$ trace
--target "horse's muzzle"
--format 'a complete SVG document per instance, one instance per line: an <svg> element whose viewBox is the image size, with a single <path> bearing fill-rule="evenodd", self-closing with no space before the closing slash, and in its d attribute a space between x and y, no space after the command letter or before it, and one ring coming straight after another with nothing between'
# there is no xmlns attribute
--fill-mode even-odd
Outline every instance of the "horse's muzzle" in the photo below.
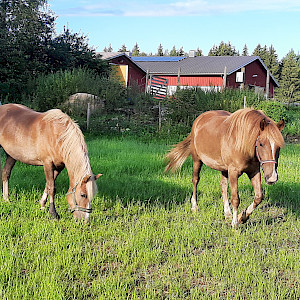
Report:
<svg viewBox="0 0 300 300"><path fill-rule="evenodd" d="M277 174L275 175L269 176L265 176L265 181L267 185L271 185L275 184L278 180L278 178Z"/></svg>

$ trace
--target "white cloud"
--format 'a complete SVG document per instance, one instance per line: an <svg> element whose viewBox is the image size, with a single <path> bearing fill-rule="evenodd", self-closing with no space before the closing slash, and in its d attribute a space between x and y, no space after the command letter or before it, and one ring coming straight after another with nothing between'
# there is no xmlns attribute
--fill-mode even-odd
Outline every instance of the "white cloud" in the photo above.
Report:
<svg viewBox="0 0 300 300"><path fill-rule="evenodd" d="M180 16L199 15L233 13L252 11L300 11L300 0L243 0L188 0L186 1L182 0L178 1L174 0L151 1L147 0L128 0L125 2L120 0L102 1L78 1L78 6L74 7L69 6L55 12L61 15L86 16L147 16L151 17L168 16Z"/></svg>

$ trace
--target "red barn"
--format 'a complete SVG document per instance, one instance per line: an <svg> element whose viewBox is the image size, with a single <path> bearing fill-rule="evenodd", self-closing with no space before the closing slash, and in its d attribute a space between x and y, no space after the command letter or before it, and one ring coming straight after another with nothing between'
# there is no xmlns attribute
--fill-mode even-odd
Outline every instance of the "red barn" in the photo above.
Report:
<svg viewBox="0 0 300 300"><path fill-rule="evenodd" d="M100 54L102 59L106 60L115 68L117 75L122 82L127 86L137 86L143 91L145 90L146 76L146 72L133 60L125 53L113 52L102 52L98 54Z"/></svg>
<svg viewBox="0 0 300 300"><path fill-rule="evenodd" d="M147 86L153 76L158 76L168 80L168 94L174 93L178 87L199 87L205 90L215 89L221 91L224 87L241 88L246 87L255 89L256 92L260 92L265 94L269 97L273 97L274 87L278 87L279 84L269 71L259 56L197 56L191 55L188 57L179 57L175 56L171 57L162 56L158 57L145 56L141 57L131 57L123 53L119 53L115 56L112 55L109 61L117 65L124 64L128 64L128 85L130 86L134 80L144 90L147 79L148 78Z"/></svg>

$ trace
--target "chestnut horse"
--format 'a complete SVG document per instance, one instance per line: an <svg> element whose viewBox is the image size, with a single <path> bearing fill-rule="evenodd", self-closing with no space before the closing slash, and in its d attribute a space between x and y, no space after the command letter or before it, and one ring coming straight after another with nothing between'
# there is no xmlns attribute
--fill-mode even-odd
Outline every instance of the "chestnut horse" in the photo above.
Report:
<svg viewBox="0 0 300 300"><path fill-rule="evenodd" d="M168 164L165 171L171 170L174 171L181 166L189 155L192 155L193 163L193 192L191 200L192 206L192 211L197 211L197 187L199 180L199 174L203 163L209 167L216 170L221 171L221 189L224 205L225 218L232 218L232 227L236 228L238 224L246 222L253 211L261 202L263 198L261 183L261 179L260 166L264 172L264 177L267 184L273 184L278 180L277 169L280 148L284 146L284 141L281 132L284 126L284 121L280 121L277 125L261 111L247 108L239 110L232 114L226 111L209 111L204 113L197 117L193 124L191 132L186 139L175 146L167 155ZM238 193L238 179L243 173L247 174L254 188L255 196L253 203L245 210L238 215L238 208L240 201ZM233 213L232 215L227 195L228 183L228 178L231 192L231 201Z"/></svg>
<svg viewBox="0 0 300 300"><path fill-rule="evenodd" d="M46 186L42 197L40 201L41 209L44 209L48 196L50 203L50 213L52 217L59 218L55 208L54 200L55 194L55 181L60 172L66 167L69 177L70 186L67 195L67 199L70 209L75 218L89 220L91 209L91 201L97 190L96 181L101 174L93 175L91 168L86 144L82 133L77 124L71 120L71 118L58 109L53 109L43 113L39 113L19 104L8 104L0 106L0 144L7 155L5 165L2 172L3 188L3 197L7 202L9 197L8 183L12 169L17 161L36 166L44 166L44 171L46 179Z"/></svg>

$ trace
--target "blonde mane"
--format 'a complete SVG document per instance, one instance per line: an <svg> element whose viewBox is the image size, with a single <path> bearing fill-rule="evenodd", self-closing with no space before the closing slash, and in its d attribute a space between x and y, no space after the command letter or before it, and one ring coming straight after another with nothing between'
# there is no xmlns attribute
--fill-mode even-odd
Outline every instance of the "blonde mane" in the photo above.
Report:
<svg viewBox="0 0 300 300"><path fill-rule="evenodd" d="M225 122L227 123L228 127L227 136L228 142L233 139L235 148L242 153L248 155L253 158L254 155L255 145L257 138L260 134L265 136L274 142L280 147L284 147L284 141L282 135L280 131L277 127L274 121L267 117L262 111L256 110L249 108L241 109L231 114ZM265 119L268 124L262 132L260 126L261 121Z"/></svg>
<svg viewBox="0 0 300 300"><path fill-rule="evenodd" d="M43 118L44 121L49 122L56 123L58 130L58 144L60 145L61 153L65 161L65 165L69 166L68 172L71 172L74 177L75 181L81 184L83 178L87 175L93 175L90 164L87 147L85 142L84 137L77 123L59 109L53 109L46 112ZM88 197L90 200L97 191L96 181L92 180L87 183L86 187L88 193Z"/></svg>

